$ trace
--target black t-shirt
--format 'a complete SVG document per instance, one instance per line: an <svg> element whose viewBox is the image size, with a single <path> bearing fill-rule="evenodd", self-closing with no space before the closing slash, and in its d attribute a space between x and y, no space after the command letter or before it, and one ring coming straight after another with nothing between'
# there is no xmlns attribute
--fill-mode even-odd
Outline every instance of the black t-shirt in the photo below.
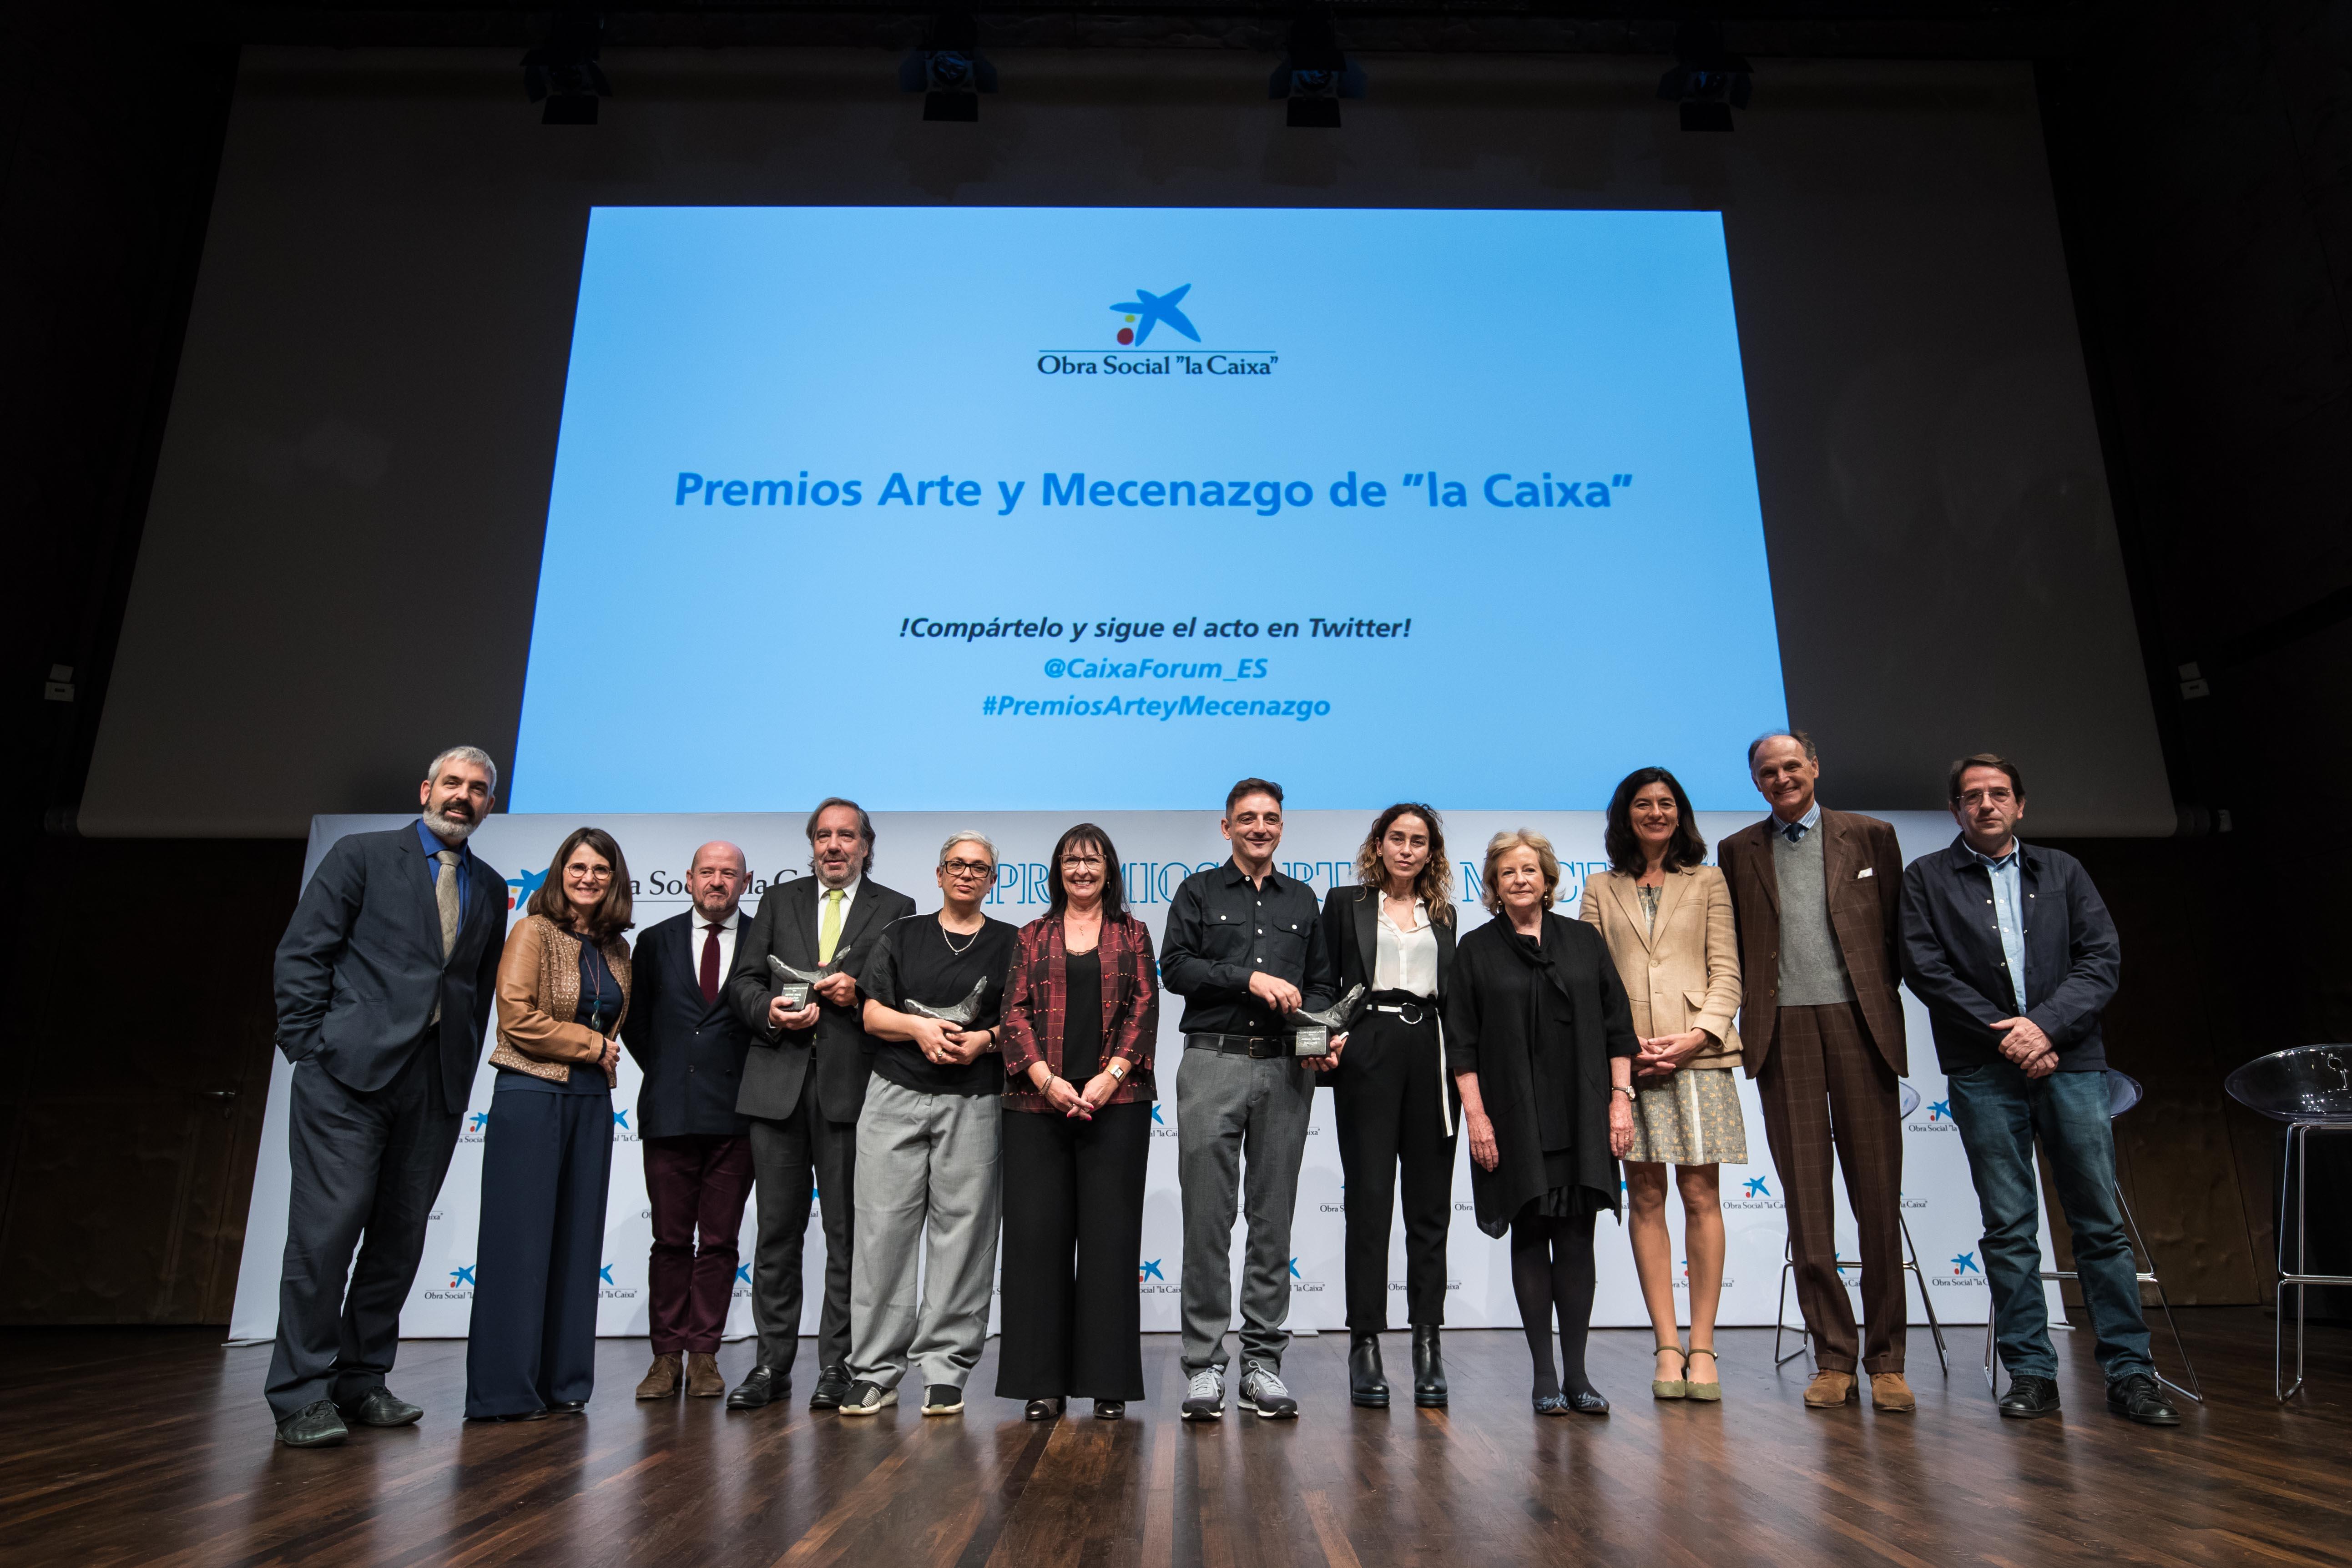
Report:
<svg viewBox="0 0 2352 1568"><path fill-rule="evenodd" d="M887 927L867 960L859 982L866 994L885 1006L898 1008L906 998L941 1009L962 1002L977 983L985 983L978 1014L967 1028L979 1031L999 1024L1004 991L1017 942L1016 927L985 916L982 929L967 936L946 932L935 912L905 917ZM887 1080L918 1093L974 1096L1001 1093L1006 1078L1002 1052L992 1049L963 1065L933 1063L911 1041L882 1040L873 1055L873 1069Z"/></svg>
<svg viewBox="0 0 2352 1568"><path fill-rule="evenodd" d="M1102 1069L1103 1051L1100 948L1083 953L1066 953L1065 1027L1062 1078L1081 1089Z"/></svg>

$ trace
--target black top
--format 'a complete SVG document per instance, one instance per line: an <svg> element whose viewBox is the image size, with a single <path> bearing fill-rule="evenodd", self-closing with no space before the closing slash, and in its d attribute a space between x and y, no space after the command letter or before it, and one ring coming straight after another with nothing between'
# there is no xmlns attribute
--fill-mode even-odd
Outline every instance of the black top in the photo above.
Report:
<svg viewBox="0 0 2352 1568"><path fill-rule="evenodd" d="M2119 942L2112 918L2081 863L2065 852L2017 842L2026 974L2021 1007L2000 942L1990 874L1961 837L1946 849L1914 860L1904 873L1900 916L1903 976L1928 1010L1939 1062L1945 1072L2000 1062L1994 1021L2022 1015L2042 1029L2057 1050L2060 1071L2105 1071L2102 1013L2119 984Z"/></svg>
<svg viewBox="0 0 2352 1568"><path fill-rule="evenodd" d="M1005 985L1017 940L1015 926L985 917L981 930L967 936L948 933L936 914L914 914L895 921L883 931L865 967L860 988L883 1006L898 1008L904 998L945 1009L961 1002L978 983L985 983L978 1013L968 1029L992 1028L1000 1020ZM886 1080L921 1094L992 1095L1002 1091L1005 1073L1001 1053L991 1049L966 1065L932 1063L912 1041L881 1040L872 1058L873 1070Z"/></svg>
<svg viewBox="0 0 2352 1568"><path fill-rule="evenodd" d="M1610 1058L1639 1055L1625 990L1601 934L1585 922L1548 912L1538 942L1519 937L1500 917L1461 938L1449 984L1445 1031L1448 1064L1455 1073L1476 1073L1483 1107L1494 1126L1499 1163L1493 1173L1471 1163L1475 1212L1480 1229L1499 1237L1524 1205L1559 1184L1556 1175L1564 1165L1576 1187L1590 1190L1594 1206L1619 1207L1619 1174L1609 1140Z"/></svg>
<svg viewBox="0 0 2352 1568"><path fill-rule="evenodd" d="M622 1005L623 994L619 982L595 943L582 939L579 943L580 994L573 1022L609 1037ZM493 1089L510 1089L545 1092L604 1095L610 1089L602 1066L571 1062L568 1079L560 1082L501 1067Z"/></svg>
<svg viewBox="0 0 2352 1568"><path fill-rule="evenodd" d="M1160 961L1164 989L1187 999L1180 1031L1273 1037L1286 1033L1287 1026L1248 990L1250 975L1263 971L1298 986L1307 1010L1321 1010L1334 1000L1332 963L1324 941L1315 895L1307 885L1272 871L1255 887L1231 858L1222 866L1186 878L1171 901Z"/></svg>
<svg viewBox="0 0 2352 1568"><path fill-rule="evenodd" d="M1083 953L1065 952L1066 993L1064 1003L1065 1026L1062 1077L1080 1089L1102 1070L1101 966L1098 948Z"/></svg>

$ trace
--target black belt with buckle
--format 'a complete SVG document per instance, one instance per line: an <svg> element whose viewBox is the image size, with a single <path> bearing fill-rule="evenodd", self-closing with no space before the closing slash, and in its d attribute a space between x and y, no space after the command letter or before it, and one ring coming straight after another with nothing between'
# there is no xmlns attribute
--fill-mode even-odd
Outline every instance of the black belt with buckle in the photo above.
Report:
<svg viewBox="0 0 2352 1568"><path fill-rule="evenodd" d="M1211 1033L1192 1033L1183 1037L1187 1049L1201 1049L1258 1059L1286 1058L1292 1055L1290 1044L1286 1037Z"/></svg>

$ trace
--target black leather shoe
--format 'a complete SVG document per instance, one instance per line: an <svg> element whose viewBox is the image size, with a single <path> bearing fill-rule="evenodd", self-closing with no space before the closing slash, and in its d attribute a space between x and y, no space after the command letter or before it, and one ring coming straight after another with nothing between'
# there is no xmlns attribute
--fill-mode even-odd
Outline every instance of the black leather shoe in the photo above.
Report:
<svg viewBox="0 0 2352 1568"><path fill-rule="evenodd" d="M2164 1398L2160 1386L2151 1375L2134 1373L2108 1385L2105 1399L2110 1410L2143 1425L2172 1426L2181 1425L2180 1414Z"/></svg>
<svg viewBox="0 0 2352 1568"><path fill-rule="evenodd" d="M2058 1391L2053 1380L2033 1375L2013 1376L2009 1391L1999 1402L1999 1414L2005 1417L2026 1419L2037 1418L2057 1412L2061 1406Z"/></svg>
<svg viewBox="0 0 2352 1568"><path fill-rule="evenodd" d="M1413 1402L1419 1407L1444 1407L1448 1402L1448 1388L1443 1360L1439 1329L1433 1325L1416 1325L1412 1330Z"/></svg>
<svg viewBox="0 0 2352 1568"><path fill-rule="evenodd" d="M727 1396L726 1408L732 1410L751 1410L762 1408L774 1400L782 1397L789 1389L789 1369L760 1365L753 1367L744 1379Z"/></svg>
<svg viewBox="0 0 2352 1568"><path fill-rule="evenodd" d="M1610 1402L1596 1391L1589 1389L1569 1390L1563 1396L1570 1407L1576 1413L1590 1415L1601 1415L1608 1414L1611 1408Z"/></svg>
<svg viewBox="0 0 2352 1568"><path fill-rule="evenodd" d="M341 1445L348 1439L348 1428L331 1400L320 1399L279 1420L276 1428L278 1440L290 1447L317 1447Z"/></svg>
<svg viewBox="0 0 2352 1568"><path fill-rule="evenodd" d="M416 1423L424 1414L422 1408L392 1395L385 1388L378 1385L355 1401L337 1402L336 1408L347 1423L379 1427L398 1427Z"/></svg>
<svg viewBox="0 0 2352 1568"><path fill-rule="evenodd" d="M1351 1402L1359 1407L1383 1408L1390 1405L1390 1390L1386 1383L1376 1332L1352 1332L1349 1361Z"/></svg>
<svg viewBox="0 0 2352 1568"><path fill-rule="evenodd" d="M839 1409L850 1392L851 1380L846 1367L838 1363L822 1368L809 1403L809 1408L813 1410Z"/></svg>
<svg viewBox="0 0 2352 1568"><path fill-rule="evenodd" d="M587 1401L568 1401L556 1403L548 1407L548 1414L558 1416L584 1415L587 1405Z"/></svg>

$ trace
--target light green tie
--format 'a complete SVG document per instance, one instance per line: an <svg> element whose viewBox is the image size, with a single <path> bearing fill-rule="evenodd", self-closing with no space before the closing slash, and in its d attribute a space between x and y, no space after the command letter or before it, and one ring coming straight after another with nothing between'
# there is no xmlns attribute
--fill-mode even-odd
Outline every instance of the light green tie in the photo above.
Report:
<svg viewBox="0 0 2352 1568"><path fill-rule="evenodd" d="M845 895L843 889L826 889L824 892L825 906L821 919L818 957L820 965L830 963L838 944L842 927L841 907Z"/></svg>

